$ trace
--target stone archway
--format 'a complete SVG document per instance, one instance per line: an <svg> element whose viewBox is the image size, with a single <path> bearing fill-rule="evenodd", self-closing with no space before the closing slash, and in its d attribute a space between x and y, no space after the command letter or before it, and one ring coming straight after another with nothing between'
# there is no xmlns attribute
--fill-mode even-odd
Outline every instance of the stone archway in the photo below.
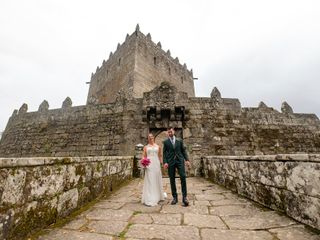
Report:
<svg viewBox="0 0 320 240"><path fill-rule="evenodd" d="M155 136L155 140L156 144L157 144L162 147L162 144L164 140L168 137L167 132L168 131L163 130L165 131L158 131L160 132L156 135Z"/></svg>
<svg viewBox="0 0 320 240"><path fill-rule="evenodd" d="M155 143L161 147L162 150L163 148L163 141L168 137L167 132L167 130L165 129L150 129L150 132L153 133L153 134L155 138ZM162 169L162 176L164 177L168 177L168 176L167 169L166 171L163 167Z"/></svg>

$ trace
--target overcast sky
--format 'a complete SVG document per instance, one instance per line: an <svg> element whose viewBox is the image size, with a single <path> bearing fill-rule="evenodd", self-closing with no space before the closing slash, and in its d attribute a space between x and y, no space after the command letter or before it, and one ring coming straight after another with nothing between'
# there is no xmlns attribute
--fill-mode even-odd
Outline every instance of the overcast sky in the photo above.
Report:
<svg viewBox="0 0 320 240"><path fill-rule="evenodd" d="M213 87L217 86L223 97L239 98L243 107L256 107L260 101L264 101L267 105L279 110L282 102L287 101L296 112L315 113L320 117L320 1L316 0L196 0L192 1L180 0L145 1L67 0L0 0L0 131L4 129L14 109L19 109L22 103L27 103L30 111L36 111L44 98L49 102L50 108L60 108L63 101L67 96L71 97L74 106L85 104L89 86L84 83L90 80L90 75L103 60L108 58L110 51L115 51L118 42L122 43L127 33L131 34L139 22L142 33L150 32L154 42L161 41L163 50L170 49L172 55L193 70L194 76L200 78L195 82L196 96L209 96Z"/></svg>

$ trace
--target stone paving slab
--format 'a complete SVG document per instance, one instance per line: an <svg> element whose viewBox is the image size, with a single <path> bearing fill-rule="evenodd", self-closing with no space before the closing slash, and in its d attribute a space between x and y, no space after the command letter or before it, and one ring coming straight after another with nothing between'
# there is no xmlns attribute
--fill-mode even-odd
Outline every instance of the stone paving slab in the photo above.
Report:
<svg viewBox="0 0 320 240"><path fill-rule="evenodd" d="M247 200L247 199L240 196L234 193L230 192L226 193L222 193L222 195L223 195L228 199L237 200L241 201L242 200Z"/></svg>
<svg viewBox="0 0 320 240"><path fill-rule="evenodd" d="M77 218L73 220L67 224L63 226L63 228L68 229L77 230L81 228L87 224L88 222L88 220L86 218L82 217L81 218Z"/></svg>
<svg viewBox="0 0 320 240"><path fill-rule="evenodd" d="M214 239L221 240L275 240L274 238L269 232L265 231L254 231L234 230L230 230L210 229L203 229L202 228L201 233L202 240L216 240Z"/></svg>
<svg viewBox="0 0 320 240"><path fill-rule="evenodd" d="M89 232L93 232L107 234L114 235L118 235L125 229L129 222L117 221L112 220L114 221L109 220L111 221L91 221L88 226L87 228Z"/></svg>
<svg viewBox="0 0 320 240"><path fill-rule="evenodd" d="M184 216L184 224L189 225L195 226L199 228L203 228L207 227L210 228L227 229L227 227L223 222L220 217L216 216L200 215L199 214L185 213Z"/></svg>
<svg viewBox="0 0 320 240"><path fill-rule="evenodd" d="M197 201L198 200L206 200L211 201L209 200L213 201L225 199L225 196L221 194L202 194L200 195L195 195Z"/></svg>
<svg viewBox="0 0 320 240"><path fill-rule="evenodd" d="M140 203L140 202L138 203L128 203L123 206L122 209L130 210L135 212L148 213L156 212L160 212L161 208L161 205L153 206L152 207L146 206Z"/></svg>
<svg viewBox="0 0 320 240"><path fill-rule="evenodd" d="M119 209L125 205L127 203L123 202L107 201L102 201L98 203L93 207L102 208L111 209L115 209L115 210Z"/></svg>
<svg viewBox="0 0 320 240"><path fill-rule="evenodd" d="M38 239L41 240L90 240L113 240L113 237L111 236L106 235L102 234L92 233L83 232L68 230L63 230L58 229L51 231L48 235L39 237Z"/></svg>
<svg viewBox="0 0 320 240"><path fill-rule="evenodd" d="M199 205L195 206L195 205L187 207L185 207L179 204L175 205L166 205L162 207L161 213L190 213L205 214L209 214L209 211L207 206L203 206Z"/></svg>
<svg viewBox="0 0 320 240"><path fill-rule="evenodd" d="M193 205L198 205L207 206L211 206L210 201L206 200L199 200L201 201L196 200L194 202L193 200Z"/></svg>
<svg viewBox="0 0 320 240"><path fill-rule="evenodd" d="M212 206L216 206L231 205L245 205L252 204L247 201L248 200L241 199L235 200L237 199L221 199L223 200L215 201L209 201Z"/></svg>
<svg viewBox="0 0 320 240"><path fill-rule="evenodd" d="M320 236L312 232L307 229L302 225L297 225L299 226L293 226L282 228L270 229L269 232L274 233L277 237L280 240L292 240L290 239L299 240L320 240Z"/></svg>
<svg viewBox="0 0 320 240"><path fill-rule="evenodd" d="M131 202L136 203L141 201L141 200L138 196L134 195L127 197L123 196L121 197L113 196L108 200L115 202L119 202L126 203Z"/></svg>
<svg viewBox="0 0 320 240"><path fill-rule="evenodd" d="M124 221L128 221L131 216L132 216L133 212L133 211L128 210L124 210L120 209L121 210L105 209L97 208L95 209L86 215L86 218L92 220L113 220Z"/></svg>
<svg viewBox="0 0 320 240"><path fill-rule="evenodd" d="M107 198L100 201L91 208L83 212L74 219L60 228L52 230L47 234L37 238L43 240L76 240L81 239L86 240L125 239L129 240L148 239L170 239L181 240L188 239L205 240L209 239L228 240L313 240L320 240L320 235L312 231L295 221L274 211L262 207L219 186L200 178L187 178L190 206L186 207L182 206L180 194L178 204L170 205L171 199L169 179L163 178L164 191L168 193L168 199L159 203L156 207L149 207L141 204L141 199L143 183L143 179L135 179L128 185L120 189ZM179 180L177 180L178 189L181 189Z"/></svg>
<svg viewBox="0 0 320 240"><path fill-rule="evenodd" d="M229 227L231 229L236 229L257 230L266 229L280 227L286 227L295 224L297 224L297 222L285 216L282 216L277 213L273 211L268 211L253 215L245 215L237 216L239 215L231 216L222 216L222 218Z"/></svg>
<svg viewBox="0 0 320 240"><path fill-rule="evenodd" d="M181 225L182 221L182 215L180 214L151 214L151 218L153 219L153 223L155 224L172 225Z"/></svg>
<svg viewBox="0 0 320 240"><path fill-rule="evenodd" d="M208 195L215 194L230 193L231 193L231 191L223 188L221 187L213 187L210 189L208 189L204 191L202 191L202 194Z"/></svg>
<svg viewBox="0 0 320 240"><path fill-rule="evenodd" d="M239 215L254 215L260 213L262 210L258 208L251 205L223 205L225 206L221 206L209 207L209 210L210 214L220 216Z"/></svg>
<svg viewBox="0 0 320 240"><path fill-rule="evenodd" d="M158 239L179 240L196 240L200 239L199 230L198 228L190 226L180 226L160 225L137 224L132 226L131 226L128 231L125 235L125 237L139 238L146 239Z"/></svg>
<svg viewBox="0 0 320 240"><path fill-rule="evenodd" d="M134 223L132 224L138 223L145 224L149 224L153 223L153 221L152 217L148 214L137 214L135 215L131 218L130 223Z"/></svg>

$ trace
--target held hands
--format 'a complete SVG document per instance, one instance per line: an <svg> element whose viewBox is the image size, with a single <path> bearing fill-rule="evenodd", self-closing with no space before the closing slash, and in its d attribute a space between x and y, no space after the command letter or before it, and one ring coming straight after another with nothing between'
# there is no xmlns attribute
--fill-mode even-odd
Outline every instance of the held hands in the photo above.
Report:
<svg viewBox="0 0 320 240"><path fill-rule="evenodd" d="M185 161L185 166L189 168L191 167L190 161ZM168 163L166 163L163 165L164 169L168 169Z"/></svg>
<svg viewBox="0 0 320 240"><path fill-rule="evenodd" d="M189 160L185 160L185 165L188 169L189 167L190 169L191 165Z"/></svg>

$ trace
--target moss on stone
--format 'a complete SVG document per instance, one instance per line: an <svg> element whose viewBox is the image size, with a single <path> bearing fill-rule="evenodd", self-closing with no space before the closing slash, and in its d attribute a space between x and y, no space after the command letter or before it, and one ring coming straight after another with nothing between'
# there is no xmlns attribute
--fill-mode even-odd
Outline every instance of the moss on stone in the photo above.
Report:
<svg viewBox="0 0 320 240"><path fill-rule="evenodd" d="M102 168L102 164L99 162L98 161L96 168L97 171L100 172Z"/></svg>
<svg viewBox="0 0 320 240"><path fill-rule="evenodd" d="M67 157L66 157L62 159L61 159L60 163L63 164L70 164L71 162L71 158Z"/></svg>
<svg viewBox="0 0 320 240"><path fill-rule="evenodd" d="M142 211L134 211L133 216L137 215L142 213Z"/></svg>
<svg viewBox="0 0 320 240"><path fill-rule="evenodd" d="M86 170L84 165L76 165L75 168L76 168L75 171L76 175L81 175L82 176L86 175Z"/></svg>
<svg viewBox="0 0 320 240"><path fill-rule="evenodd" d="M25 239L24 237L31 232L42 227L47 226L55 222L55 221L57 217L57 210L56 208L52 208L46 204L44 203L40 203L37 208L33 209L32 207L28 212L20 212L15 215L14 218L15 223L8 233L7 239Z"/></svg>
<svg viewBox="0 0 320 240"><path fill-rule="evenodd" d="M51 171L49 167L42 167L41 172L42 175L45 176L50 176L51 175Z"/></svg>
<svg viewBox="0 0 320 240"><path fill-rule="evenodd" d="M47 225L42 226L46 226L50 225L49 228L50 229L58 228L63 226L68 223L72 220L74 219L82 213L91 208L99 201L108 197L111 195L112 191L109 191L102 194L101 194L94 199L92 201L92 199L88 202L83 202L83 206L75 210L67 216L59 219L55 218L53 222L47 223ZM39 226L36 232L33 227L31 228L29 227L29 235L27 237L31 239L32 240L36 240L40 236L46 233L48 231L43 229L39 231ZM131 181L131 178L127 178L120 182L114 186L113 191L125 186ZM25 232L26 235L28 232Z"/></svg>

